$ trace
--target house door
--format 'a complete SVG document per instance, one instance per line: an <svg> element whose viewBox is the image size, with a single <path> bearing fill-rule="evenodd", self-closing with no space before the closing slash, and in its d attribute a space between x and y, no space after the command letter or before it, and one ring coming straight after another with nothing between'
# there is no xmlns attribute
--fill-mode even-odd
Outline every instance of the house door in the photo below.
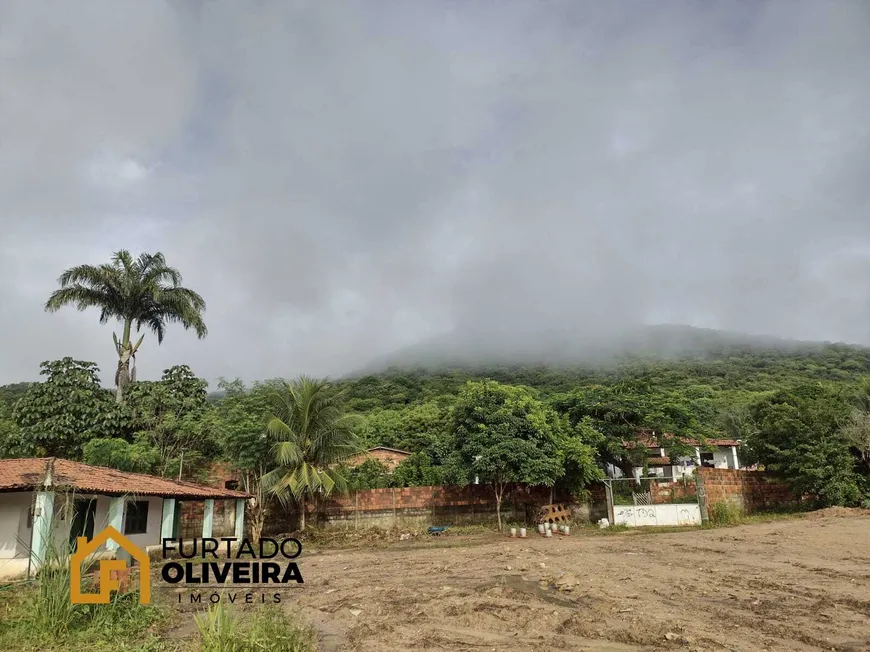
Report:
<svg viewBox="0 0 870 652"><path fill-rule="evenodd" d="M94 530L96 507L96 499L75 499L73 506L73 517L70 528L69 537L69 541L74 551L77 546L77 537L82 536L87 537L88 541L92 539L94 535Z"/></svg>

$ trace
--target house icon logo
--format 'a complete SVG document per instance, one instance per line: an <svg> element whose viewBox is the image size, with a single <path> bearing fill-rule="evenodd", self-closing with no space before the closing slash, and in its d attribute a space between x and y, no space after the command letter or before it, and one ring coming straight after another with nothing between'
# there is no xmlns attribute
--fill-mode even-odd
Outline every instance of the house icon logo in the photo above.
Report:
<svg viewBox="0 0 870 652"><path fill-rule="evenodd" d="M140 604L150 604L150 575L149 571L150 557L116 529L110 526L104 529L89 542L86 537L77 537L77 550L71 555L70 566L70 595L72 604L109 604L111 591L121 589L120 574L126 570L128 564L122 559L101 559L99 563L99 593L85 594L81 591L82 564L88 556L110 539L117 543L128 555L139 563ZM112 576L115 571L116 577Z"/></svg>

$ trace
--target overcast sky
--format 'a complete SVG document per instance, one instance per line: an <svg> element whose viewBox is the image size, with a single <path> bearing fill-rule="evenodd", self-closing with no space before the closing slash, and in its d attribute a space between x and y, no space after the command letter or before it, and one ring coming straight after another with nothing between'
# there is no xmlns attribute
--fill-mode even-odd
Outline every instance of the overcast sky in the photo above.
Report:
<svg viewBox="0 0 870 652"><path fill-rule="evenodd" d="M4 0L0 13L0 383L37 379L39 362L68 355L98 362L109 382L115 363L110 327L98 325L98 311L45 313L43 305L65 267L105 262L117 248L162 253L206 299L209 336L203 341L175 326L160 347L147 335L138 359L140 377L155 378L171 364L187 363L202 377L266 378L304 373L336 376L362 366L372 358L454 328L491 330L493 337L555 323L587 327L666 322L870 345L870 1L783 2L402 0L281 2L94 0Z"/></svg>

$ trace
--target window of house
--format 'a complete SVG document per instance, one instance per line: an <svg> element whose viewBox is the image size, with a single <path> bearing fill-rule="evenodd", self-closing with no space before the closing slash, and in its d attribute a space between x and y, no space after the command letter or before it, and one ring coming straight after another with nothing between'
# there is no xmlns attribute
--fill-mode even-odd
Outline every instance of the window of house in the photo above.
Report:
<svg viewBox="0 0 870 652"><path fill-rule="evenodd" d="M134 534L144 534L147 530L147 526L149 503L148 501L131 501L126 504L126 511L124 521L124 530L123 534L127 535Z"/></svg>
<svg viewBox="0 0 870 652"><path fill-rule="evenodd" d="M237 490L239 485L239 484L238 480L229 480L224 483L226 489L233 490Z"/></svg>
<svg viewBox="0 0 870 652"><path fill-rule="evenodd" d="M714 453L703 452L700 454L701 464L702 467L709 467L711 468L715 466L714 461Z"/></svg>

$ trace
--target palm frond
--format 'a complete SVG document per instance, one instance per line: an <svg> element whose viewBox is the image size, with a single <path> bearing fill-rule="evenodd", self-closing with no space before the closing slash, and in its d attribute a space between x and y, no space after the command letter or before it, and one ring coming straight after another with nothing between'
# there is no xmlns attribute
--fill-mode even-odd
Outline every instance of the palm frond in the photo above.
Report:
<svg viewBox="0 0 870 652"><path fill-rule="evenodd" d="M182 277L178 270L167 265L163 253L144 253L135 258L126 249L113 253L110 263L99 265L81 265L65 270L58 279L60 288L51 294L45 306L46 311L53 312L67 305L75 306L79 310L95 307L100 309L100 322L105 323L114 318L136 326L137 330L146 327L157 335L158 343L162 343L167 323L179 323L186 329L194 329L200 339L208 334L202 315L206 307L204 299L197 293L181 286Z"/></svg>
<svg viewBox="0 0 870 652"><path fill-rule="evenodd" d="M62 307L69 305L75 306L77 310L82 311L94 307L99 307L107 316L116 316L121 308L113 300L107 292L76 283L54 291L46 302L45 310L49 312L55 312ZM103 316L101 312L101 321Z"/></svg>
<svg viewBox="0 0 870 652"><path fill-rule="evenodd" d="M303 376L292 382L283 382L272 390L270 397L272 416L267 425L267 432L275 441L273 449L278 468L269 479L270 492L280 495L291 496L297 499L317 494L328 495L332 492L346 488L347 482L338 467L339 462L360 450L360 442L355 430L361 419L344 413L340 394L332 389L328 382Z"/></svg>

